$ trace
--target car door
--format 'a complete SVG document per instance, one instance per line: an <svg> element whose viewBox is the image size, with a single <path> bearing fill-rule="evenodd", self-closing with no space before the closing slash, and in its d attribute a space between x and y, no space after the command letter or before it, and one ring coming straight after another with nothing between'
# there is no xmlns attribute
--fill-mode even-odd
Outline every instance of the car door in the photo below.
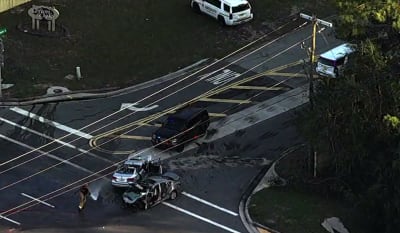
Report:
<svg viewBox="0 0 400 233"><path fill-rule="evenodd" d="M160 183L161 191L161 198L162 200L166 200L168 197L168 191L167 184L166 182L162 182Z"/></svg>
<svg viewBox="0 0 400 233"><path fill-rule="evenodd" d="M189 121L190 127L190 129L188 134L188 138L190 138L192 140L197 138L201 133L201 115L198 115L194 117Z"/></svg>
<svg viewBox="0 0 400 233"><path fill-rule="evenodd" d="M186 128L185 133L184 140L187 141L191 140L193 137L193 131L195 122L193 117L192 119L188 120L186 124Z"/></svg>
<svg viewBox="0 0 400 233"><path fill-rule="evenodd" d="M215 18L217 18L221 7L221 1L219 0L204 0L204 12L209 15Z"/></svg>
<svg viewBox="0 0 400 233"><path fill-rule="evenodd" d="M152 186L151 191L153 195L152 196L151 201L153 205L156 204L160 201L161 201L161 189L160 184L156 184Z"/></svg>
<svg viewBox="0 0 400 233"><path fill-rule="evenodd" d="M203 111L200 118L201 118L201 123L200 132L201 134L205 134L208 128L210 123L209 118L209 116L207 111Z"/></svg>

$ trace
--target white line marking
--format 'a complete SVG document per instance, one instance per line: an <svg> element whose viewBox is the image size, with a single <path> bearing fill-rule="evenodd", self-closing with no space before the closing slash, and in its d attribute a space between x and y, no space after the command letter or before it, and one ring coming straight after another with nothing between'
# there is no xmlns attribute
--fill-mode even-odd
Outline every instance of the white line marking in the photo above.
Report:
<svg viewBox="0 0 400 233"><path fill-rule="evenodd" d="M207 82L209 82L215 85L225 84L235 79L241 75L241 74L231 70L227 69L223 69L222 72L214 76L213 76L210 75L217 73L215 71L210 73L199 76L200 79L207 76L211 76L205 80Z"/></svg>
<svg viewBox="0 0 400 233"><path fill-rule="evenodd" d="M195 196L191 194L184 192L182 192L182 194L197 201L201 202L212 207L227 213L232 215L234 216L238 216L238 214L234 212L218 206L212 203Z"/></svg>
<svg viewBox="0 0 400 233"><path fill-rule="evenodd" d="M80 131L61 124L44 118L44 117L36 115L37 114L32 113L20 108L16 107L13 107L9 109L19 114L23 115L47 124L67 132L82 137L86 139L91 139L93 136Z"/></svg>
<svg viewBox="0 0 400 233"><path fill-rule="evenodd" d="M35 150L51 158L74 167L80 170L88 173L92 174L95 173L77 164L73 163L69 161L58 157L49 153L39 150L36 149L28 145L8 137L1 134L0 133L0 138L2 138L6 140L21 146L27 148L31 150ZM16 158L12 159L15 160L15 159Z"/></svg>
<svg viewBox="0 0 400 233"><path fill-rule="evenodd" d="M48 203L40 200L29 195L24 193L22 193L20 194L26 197L36 201L47 206L52 207L50 208L55 208L55 206Z"/></svg>
<svg viewBox="0 0 400 233"><path fill-rule="evenodd" d="M4 219L18 225L20 225L22 224L18 222L8 218L4 216L0 215L0 218Z"/></svg>
<svg viewBox="0 0 400 233"><path fill-rule="evenodd" d="M183 209L181 208L166 202L163 202L161 203L167 206L177 210L191 216L206 222L223 229L230 232L235 233L240 233L240 232L233 229L232 229L220 224L208 219L191 212Z"/></svg>
<svg viewBox="0 0 400 233"><path fill-rule="evenodd" d="M66 146L70 148L75 149L82 153L87 154L98 159L111 163L115 163L112 161L102 157L83 149L79 148L68 143L62 141L58 139L53 138L49 136L39 132L26 127L15 123L4 118L0 117L0 120L13 126L18 127L24 130L40 136L56 142L62 145ZM17 157L12 160L19 158Z"/></svg>
<svg viewBox="0 0 400 233"><path fill-rule="evenodd" d="M120 111L126 109L133 111L148 111L156 108L160 105L154 105L147 107L136 107L139 103L135 102L137 103L122 103L120 109Z"/></svg>

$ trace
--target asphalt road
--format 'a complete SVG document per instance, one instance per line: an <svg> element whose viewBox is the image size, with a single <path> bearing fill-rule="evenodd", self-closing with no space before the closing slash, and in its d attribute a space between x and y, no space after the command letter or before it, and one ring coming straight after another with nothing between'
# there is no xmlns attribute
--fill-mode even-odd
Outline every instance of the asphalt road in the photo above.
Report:
<svg viewBox="0 0 400 233"><path fill-rule="evenodd" d="M188 104L208 108L214 122L306 83L301 59L306 56L299 44L309 36L310 28L304 27L276 38L271 38L259 48L235 55L189 76L177 77L162 84L104 99L58 103L24 107L4 108L0 110L0 145L2 149L0 164L0 215L7 218L0 221L0 228L20 230L31 232L229 232L246 232L237 214L240 197L247 185L262 167L276 158L285 149L300 142L293 126L293 110L218 140L180 154L169 152L164 154L171 158L163 162L182 176L185 194L175 200L146 211L138 212L121 208L120 194L111 188L108 174L115 169L115 163L124 160L128 153L152 146L148 139L166 114ZM92 192L100 192L97 201L90 200L83 214L77 214L78 197L75 189L83 183L94 179L99 179L90 183ZM321 38L317 42L322 52L340 43L327 34L325 39ZM45 203L32 206L36 201L26 204L33 198L38 198ZM125 109L120 110L123 103L133 104ZM100 178L92 173L97 173L106 177Z"/></svg>

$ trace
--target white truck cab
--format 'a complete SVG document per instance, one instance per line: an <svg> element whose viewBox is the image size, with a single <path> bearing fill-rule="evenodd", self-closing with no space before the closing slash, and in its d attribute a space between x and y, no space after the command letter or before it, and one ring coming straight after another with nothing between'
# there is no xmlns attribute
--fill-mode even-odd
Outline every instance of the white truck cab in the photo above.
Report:
<svg viewBox="0 0 400 233"><path fill-rule="evenodd" d="M355 46L347 43L338 46L332 49L321 54L317 62L316 71L319 75L333 78L337 78L342 75L346 64L348 61L348 57L351 53L355 52Z"/></svg>
<svg viewBox="0 0 400 233"><path fill-rule="evenodd" d="M221 25L236 25L247 22L253 19L253 14L251 11L251 6L247 0L191 0L191 6L194 11L204 13L218 20Z"/></svg>

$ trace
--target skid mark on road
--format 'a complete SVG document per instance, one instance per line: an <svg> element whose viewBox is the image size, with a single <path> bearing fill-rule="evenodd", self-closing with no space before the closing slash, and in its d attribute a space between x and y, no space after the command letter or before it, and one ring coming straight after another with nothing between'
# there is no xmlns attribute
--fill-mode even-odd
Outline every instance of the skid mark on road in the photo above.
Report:
<svg viewBox="0 0 400 233"><path fill-rule="evenodd" d="M216 155L198 155L194 156L190 156L182 158L172 160L168 161L167 165L170 170L174 170L181 169L186 170L195 169L212 168L216 168L224 166L230 167L234 167L243 166L252 167L263 166L271 163L271 161L263 157L259 158L254 157L254 158L249 157L245 158L242 158L238 156L227 157L223 157Z"/></svg>

